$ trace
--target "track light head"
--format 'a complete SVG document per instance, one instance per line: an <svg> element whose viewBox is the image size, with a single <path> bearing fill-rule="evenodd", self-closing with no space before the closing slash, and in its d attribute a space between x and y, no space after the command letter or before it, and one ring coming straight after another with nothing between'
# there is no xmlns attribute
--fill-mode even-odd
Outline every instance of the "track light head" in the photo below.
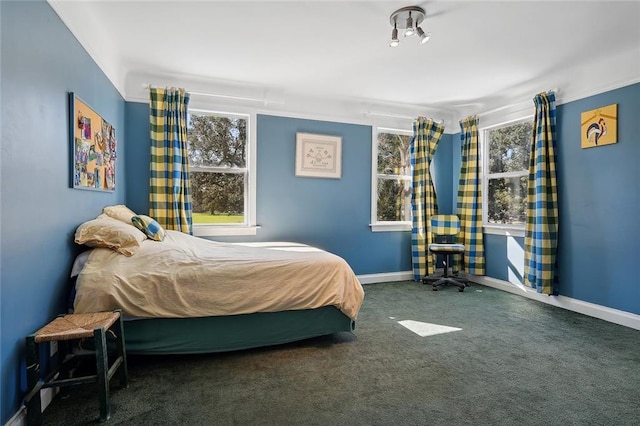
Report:
<svg viewBox="0 0 640 426"><path fill-rule="evenodd" d="M390 47L396 47L399 45L398 32L397 28L394 27L393 31L392 29L392 36L391 40L389 44Z"/></svg>
<svg viewBox="0 0 640 426"><path fill-rule="evenodd" d="M396 23L394 21L394 27L392 31L392 35L391 40L389 44L390 47L396 47L399 45L398 32Z"/></svg>
<svg viewBox="0 0 640 426"><path fill-rule="evenodd" d="M430 32L425 33L422 29L421 27L417 26L416 28L418 36L420 37L420 44L424 44L430 40L431 34Z"/></svg>
<svg viewBox="0 0 640 426"><path fill-rule="evenodd" d="M413 20L411 16L411 11L409 11L409 14L406 20L406 28L404 34L405 37L409 37L414 35L413 22Z"/></svg>

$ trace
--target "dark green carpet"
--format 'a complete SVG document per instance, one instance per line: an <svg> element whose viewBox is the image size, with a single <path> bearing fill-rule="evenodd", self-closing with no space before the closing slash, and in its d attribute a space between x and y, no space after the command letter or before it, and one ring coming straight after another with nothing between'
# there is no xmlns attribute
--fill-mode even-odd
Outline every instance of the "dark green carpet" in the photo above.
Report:
<svg viewBox="0 0 640 426"><path fill-rule="evenodd" d="M640 332L533 301L519 296L474 284L462 293L451 287L435 292L419 283L404 282L365 285L366 296L354 334L342 333L288 345L229 353L191 356L129 356L130 387L119 390L117 378L112 379L112 415L109 424L144 425L554 425L638 425L640 420ZM68 399L56 398L44 413L45 425L93 424L98 415L98 404L93 385L74 386ZM403 319L462 328L459 331L422 338L399 324Z"/></svg>

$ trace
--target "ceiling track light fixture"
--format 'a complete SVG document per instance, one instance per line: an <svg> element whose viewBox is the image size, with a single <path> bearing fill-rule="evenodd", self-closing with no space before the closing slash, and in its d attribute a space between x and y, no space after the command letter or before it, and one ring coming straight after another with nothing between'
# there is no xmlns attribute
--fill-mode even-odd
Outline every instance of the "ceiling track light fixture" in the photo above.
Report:
<svg viewBox="0 0 640 426"><path fill-rule="evenodd" d="M399 44L398 33L398 29L403 30L404 37L410 37L416 34L420 37L420 43L424 44L430 39L431 33L425 32L419 25L425 20L425 11L423 8L416 6L408 6L397 10L390 15L390 23L393 25L392 36L389 46L392 47L397 47Z"/></svg>

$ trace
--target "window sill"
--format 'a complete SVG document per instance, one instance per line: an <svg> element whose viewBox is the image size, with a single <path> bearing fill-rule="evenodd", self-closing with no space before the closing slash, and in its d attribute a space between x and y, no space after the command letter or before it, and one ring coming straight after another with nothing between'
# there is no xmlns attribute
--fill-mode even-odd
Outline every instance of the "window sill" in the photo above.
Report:
<svg viewBox="0 0 640 426"><path fill-rule="evenodd" d="M247 236L256 235L259 226L233 225L226 226L214 225L193 225L193 235L199 237L226 236Z"/></svg>
<svg viewBox="0 0 640 426"><path fill-rule="evenodd" d="M371 230L373 232L396 232L411 231L412 225L409 223L404 223L382 222L377 222L379 223L370 224Z"/></svg>
<svg viewBox="0 0 640 426"><path fill-rule="evenodd" d="M513 227L493 225L483 225L483 233L485 234L500 235L504 236L521 237L525 237L525 232L524 228Z"/></svg>

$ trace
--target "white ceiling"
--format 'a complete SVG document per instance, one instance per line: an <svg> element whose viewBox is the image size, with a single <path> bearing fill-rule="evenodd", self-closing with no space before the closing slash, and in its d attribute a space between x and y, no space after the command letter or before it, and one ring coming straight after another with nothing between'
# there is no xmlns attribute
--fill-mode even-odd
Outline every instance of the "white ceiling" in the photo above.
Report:
<svg viewBox="0 0 640 426"><path fill-rule="evenodd" d="M181 86L190 91L260 99L267 105L294 108L293 97L358 103L361 108L422 112L436 111L449 118L481 113L523 101L530 102L534 94L550 89L558 89L560 98L585 96L640 81L640 1L420 1L187 1L49 0L49 3L127 100L146 99L145 84ZM401 38L399 48L388 48L392 28L388 18L395 9L411 5L423 6L427 13L422 28L432 33L431 41L421 46L416 38Z"/></svg>

